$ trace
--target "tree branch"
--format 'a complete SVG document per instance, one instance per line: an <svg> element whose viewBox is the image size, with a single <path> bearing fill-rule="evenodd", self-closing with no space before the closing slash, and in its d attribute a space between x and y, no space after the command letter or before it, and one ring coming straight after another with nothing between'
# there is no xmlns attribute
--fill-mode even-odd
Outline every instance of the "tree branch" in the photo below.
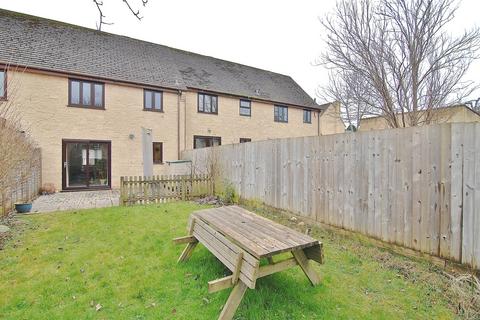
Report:
<svg viewBox="0 0 480 320"><path fill-rule="evenodd" d="M102 8L103 4L104 4L102 0L93 0L97 8L99 15L99 21L96 26L97 26L97 30L101 31L102 26L105 25L113 25L113 23L105 22L103 19L107 17L103 14ZM126 5L129 10L133 15L135 17L139 20L142 20L143 16L140 16L140 9L134 10L129 1L130 0L122 0ZM145 8L149 0L141 0L142 6Z"/></svg>

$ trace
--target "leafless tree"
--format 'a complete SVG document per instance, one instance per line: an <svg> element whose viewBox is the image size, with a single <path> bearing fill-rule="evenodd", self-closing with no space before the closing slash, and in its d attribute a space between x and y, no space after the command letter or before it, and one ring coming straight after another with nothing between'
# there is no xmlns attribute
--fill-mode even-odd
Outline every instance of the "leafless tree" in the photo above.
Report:
<svg viewBox="0 0 480 320"><path fill-rule="evenodd" d="M8 81L6 83L6 88L8 96L8 100L0 100L0 153L1 157L0 166L0 217L9 210L6 206L9 202L9 193L12 187L24 183L29 177L29 173L31 169L38 165L39 158L35 154L37 150L36 145L30 137L29 130L22 121L20 111L22 108L21 101L16 99L20 84L15 78L15 74L23 72L20 68L14 68L7 66L9 73Z"/></svg>
<svg viewBox="0 0 480 320"><path fill-rule="evenodd" d="M459 4L454 0L339 0L333 13L320 20L327 32L327 49L318 62L330 69L330 86L320 89L323 95L340 101L349 123L355 122L359 126L361 117L373 115L383 117L390 127L401 127L427 124L432 121L432 109L460 102L475 89L474 84L463 80L465 74L473 60L479 58L480 40L480 29L476 27L457 37L452 36L446 32L446 26L452 21Z"/></svg>
<svg viewBox="0 0 480 320"><path fill-rule="evenodd" d="M341 116L343 121L347 126L349 128L356 128L357 125L363 117L370 114L369 110L369 105L361 101L364 96L368 95L367 88L363 85L361 77L354 73L343 70L335 70L330 73L329 78L329 84L327 87L317 90L317 94L322 100L329 101L333 100L339 102L341 106ZM348 82L343 80L348 78Z"/></svg>
<svg viewBox="0 0 480 320"><path fill-rule="evenodd" d="M102 8L104 4L102 0L93 0L94 3L98 11L99 15L99 21L97 24L97 30L101 31L102 26L105 25L111 25L114 23L112 22L107 22L103 19L106 18L106 17L103 12ZM129 0L122 0L125 4L134 17L140 20L144 17L141 14L139 9L134 9L131 4ZM140 0L144 8L146 6L149 0Z"/></svg>

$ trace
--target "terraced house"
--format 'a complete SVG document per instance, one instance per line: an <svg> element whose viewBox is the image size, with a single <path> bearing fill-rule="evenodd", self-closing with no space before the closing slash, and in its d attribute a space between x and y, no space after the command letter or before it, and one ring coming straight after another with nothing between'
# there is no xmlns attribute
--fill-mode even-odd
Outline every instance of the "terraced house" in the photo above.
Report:
<svg viewBox="0 0 480 320"><path fill-rule="evenodd" d="M182 150L216 145L246 142L285 137L308 136L342 132L344 127L333 105L319 105L289 76L143 41L37 17L0 10L0 97L11 102L20 113L24 125L42 149L42 182L54 184L57 189L72 190L117 187L121 175L154 175L167 173L167 161L179 159Z"/></svg>

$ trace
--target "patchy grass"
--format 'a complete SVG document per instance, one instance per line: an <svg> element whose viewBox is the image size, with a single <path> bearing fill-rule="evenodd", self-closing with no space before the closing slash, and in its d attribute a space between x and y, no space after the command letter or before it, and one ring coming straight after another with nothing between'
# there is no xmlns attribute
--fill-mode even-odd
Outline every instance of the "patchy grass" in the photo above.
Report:
<svg viewBox="0 0 480 320"><path fill-rule="evenodd" d="M207 282L225 275L225 270L221 263L201 245L187 263L177 265L176 261L183 247L174 245L170 239L185 234L187 218L191 212L202 207L191 203L171 203L163 205L124 207L44 214L22 217L25 230L9 240L0 254L0 318L5 319L216 319L229 293L229 289L212 295L207 293ZM257 290L248 290L237 314L237 319L419 319L425 318L448 319L456 317L443 294L430 286L428 282L412 281L393 268L388 267L374 255L384 255L382 250L336 236L330 232L313 233L324 242L326 263L315 267L323 279L322 284L312 288L300 269L296 268L258 280Z"/></svg>

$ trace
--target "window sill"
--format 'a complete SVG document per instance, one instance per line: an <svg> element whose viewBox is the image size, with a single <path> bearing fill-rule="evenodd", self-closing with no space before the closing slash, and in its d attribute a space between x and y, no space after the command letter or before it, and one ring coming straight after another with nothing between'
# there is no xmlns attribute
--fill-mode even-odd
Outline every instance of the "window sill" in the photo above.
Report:
<svg viewBox="0 0 480 320"><path fill-rule="evenodd" d="M245 117L251 118L251 115L247 115L239 114L240 116Z"/></svg>
<svg viewBox="0 0 480 320"><path fill-rule="evenodd" d="M166 163L162 162L153 162L154 165L163 165Z"/></svg>
<svg viewBox="0 0 480 320"><path fill-rule="evenodd" d="M217 115L218 115L218 112L207 112L199 111L197 110L198 113L202 114Z"/></svg>
<svg viewBox="0 0 480 320"><path fill-rule="evenodd" d="M67 107L76 108L85 109L102 110L106 110L105 107L94 107L90 106L76 105L67 104Z"/></svg>
<svg viewBox="0 0 480 320"><path fill-rule="evenodd" d="M288 121L282 121L274 120L275 123L288 123Z"/></svg>
<svg viewBox="0 0 480 320"><path fill-rule="evenodd" d="M163 108L162 110L150 109L145 109L144 107L143 111L150 112L164 113Z"/></svg>

